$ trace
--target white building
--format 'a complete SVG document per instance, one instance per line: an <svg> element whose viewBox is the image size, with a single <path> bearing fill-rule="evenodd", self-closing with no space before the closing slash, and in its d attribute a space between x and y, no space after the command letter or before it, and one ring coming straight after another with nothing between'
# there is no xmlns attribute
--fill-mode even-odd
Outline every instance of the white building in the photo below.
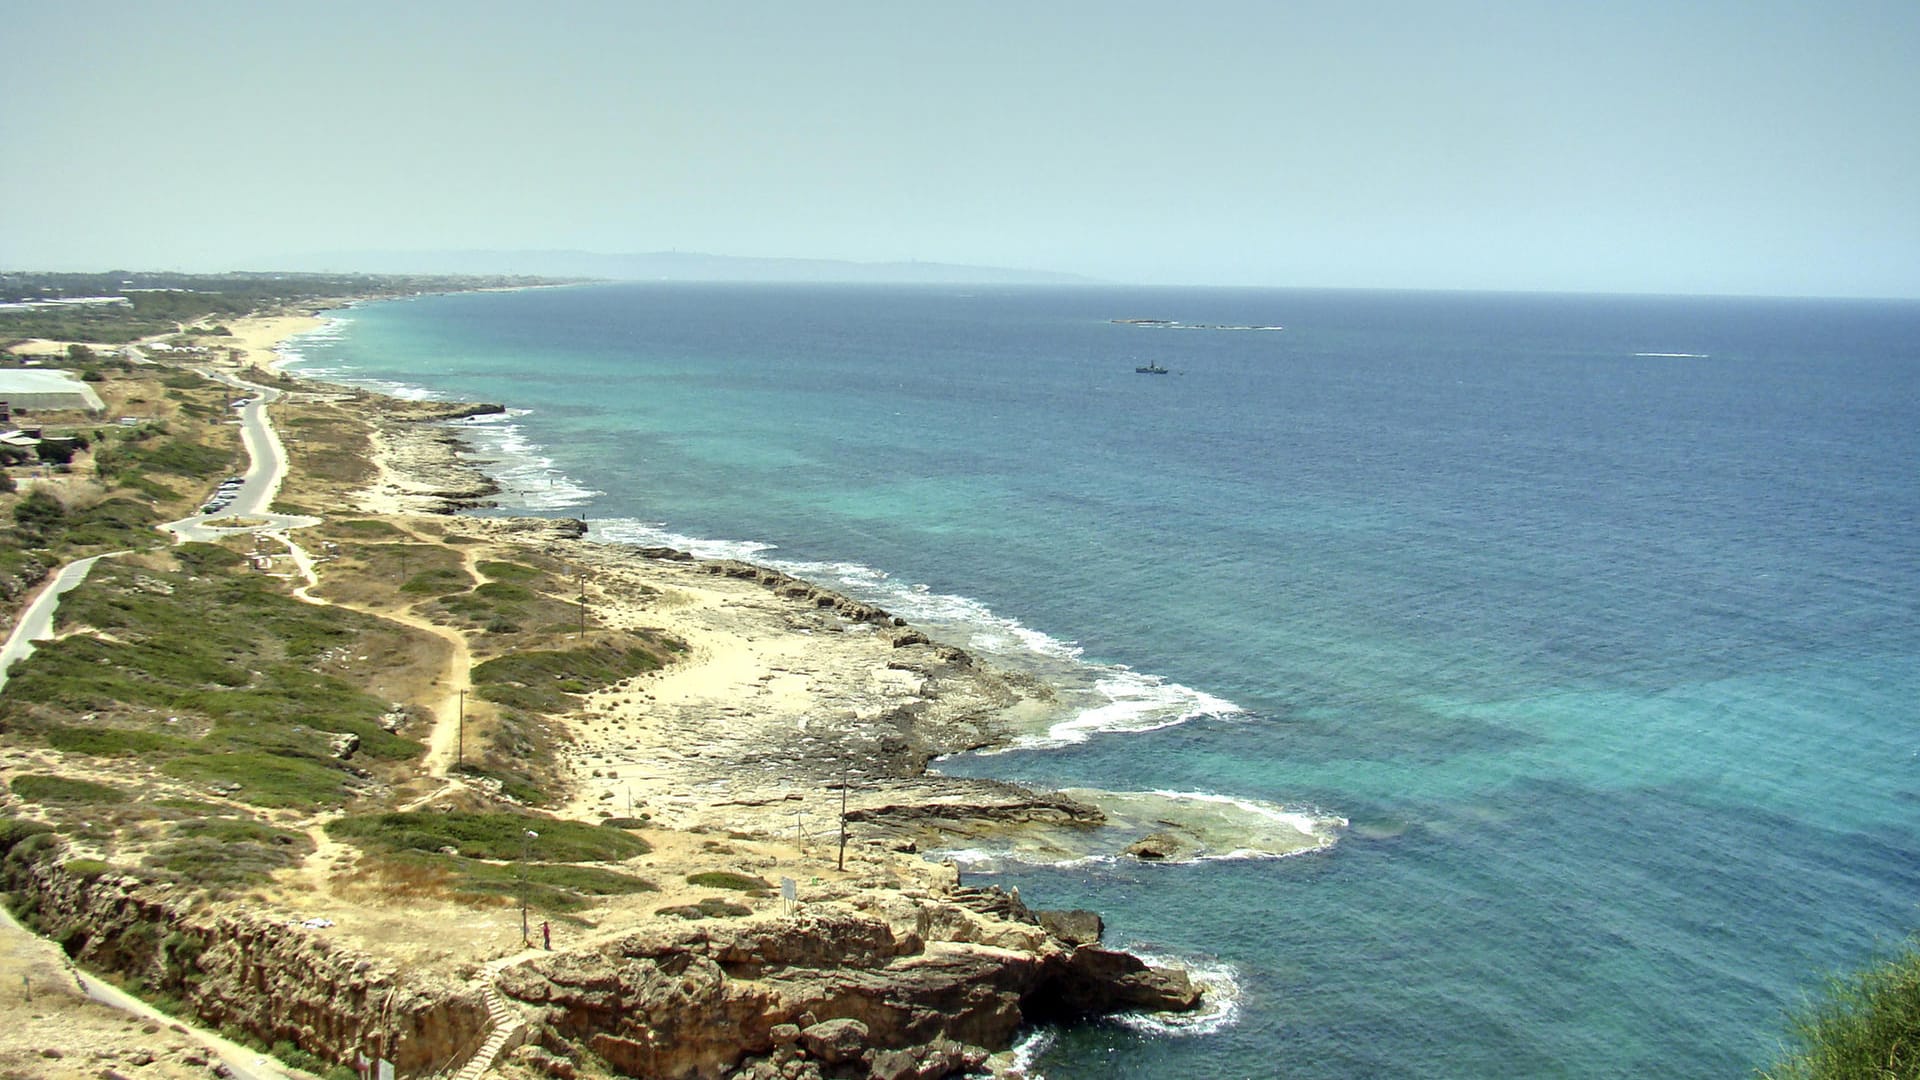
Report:
<svg viewBox="0 0 1920 1080"><path fill-rule="evenodd" d="M65 371L49 370L0 370L0 401L6 402L12 410L53 411L82 409L97 412L104 410L104 403L93 388Z"/></svg>

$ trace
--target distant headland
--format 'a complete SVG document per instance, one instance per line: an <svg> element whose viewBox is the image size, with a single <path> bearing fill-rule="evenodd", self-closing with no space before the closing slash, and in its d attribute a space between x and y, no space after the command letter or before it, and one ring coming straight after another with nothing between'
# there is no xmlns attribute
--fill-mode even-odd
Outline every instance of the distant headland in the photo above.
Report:
<svg viewBox="0 0 1920 1080"><path fill-rule="evenodd" d="M550 278L631 281L893 284L1032 284L1083 285L1100 284L1096 279L1062 272L917 261L865 262L826 259L741 257L692 252L608 253L568 250L467 250L463 251L346 251L275 256L273 265L314 272L329 272L350 268L362 273L491 275L504 274Z"/></svg>

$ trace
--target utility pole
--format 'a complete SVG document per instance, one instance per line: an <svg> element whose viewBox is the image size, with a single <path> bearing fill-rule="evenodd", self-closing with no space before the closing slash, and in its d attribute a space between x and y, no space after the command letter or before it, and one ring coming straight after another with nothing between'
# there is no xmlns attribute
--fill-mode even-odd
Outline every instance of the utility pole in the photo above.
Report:
<svg viewBox="0 0 1920 1080"><path fill-rule="evenodd" d="M584 570L577 568L576 572L578 593L579 621L578 638L583 638L584 634L587 597L584 588Z"/></svg>
<svg viewBox="0 0 1920 1080"><path fill-rule="evenodd" d="M538 837L538 833L530 829L524 830L522 858L520 862L520 890L523 945L530 945L528 914L528 901L526 883L526 874L527 864L530 858L530 849L531 841Z"/></svg>
<svg viewBox="0 0 1920 1080"><path fill-rule="evenodd" d="M839 850L836 869L844 871L844 856L848 839L847 818L850 760L843 761L842 788L842 798L840 814Z"/></svg>

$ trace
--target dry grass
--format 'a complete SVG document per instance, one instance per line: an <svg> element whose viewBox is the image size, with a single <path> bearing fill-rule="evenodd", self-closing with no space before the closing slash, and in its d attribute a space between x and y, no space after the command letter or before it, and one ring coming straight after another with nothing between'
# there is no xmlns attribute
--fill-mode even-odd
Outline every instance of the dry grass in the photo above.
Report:
<svg viewBox="0 0 1920 1080"><path fill-rule="evenodd" d="M467 590L477 583L466 570L460 553L439 544L403 537L383 542L333 541L339 544L339 556L323 566L321 585L314 593L330 602L367 609L393 610L412 607L418 601Z"/></svg>
<svg viewBox="0 0 1920 1080"><path fill-rule="evenodd" d="M321 402L295 401L276 406L278 423L289 457L290 472L280 496L283 501L308 507L341 505L345 495L365 487L377 474L371 462L371 446L363 425L355 421L356 405Z"/></svg>

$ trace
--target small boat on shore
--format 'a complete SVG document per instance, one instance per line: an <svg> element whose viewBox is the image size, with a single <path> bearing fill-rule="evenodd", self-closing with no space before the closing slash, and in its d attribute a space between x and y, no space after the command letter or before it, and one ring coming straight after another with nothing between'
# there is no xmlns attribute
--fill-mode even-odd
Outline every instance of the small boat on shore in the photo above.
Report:
<svg viewBox="0 0 1920 1080"><path fill-rule="evenodd" d="M1159 374L1163 375L1169 373L1169 369L1156 363L1150 363L1146 365L1136 366L1135 372L1145 374Z"/></svg>

